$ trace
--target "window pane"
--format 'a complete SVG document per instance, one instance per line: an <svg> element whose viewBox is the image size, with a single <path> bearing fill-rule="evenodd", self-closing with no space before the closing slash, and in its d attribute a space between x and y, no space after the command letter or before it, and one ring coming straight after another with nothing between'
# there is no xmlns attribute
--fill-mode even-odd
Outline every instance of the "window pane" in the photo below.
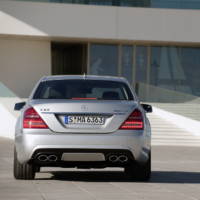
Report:
<svg viewBox="0 0 200 200"><path fill-rule="evenodd" d="M199 85L200 81L199 82L200 69L199 65L200 61L200 48L193 48L171 47L152 47L151 66L151 84L159 87L164 88L171 90L189 94L197 96L200 96L200 89Z"/></svg>
<svg viewBox="0 0 200 200"><path fill-rule="evenodd" d="M141 46L137 46L136 51L136 82L141 82L146 83L147 77L147 55L148 57L147 52L147 47Z"/></svg>
<svg viewBox="0 0 200 200"><path fill-rule="evenodd" d="M160 84L158 82L158 76L160 65L160 57L161 47L154 47L152 48L151 49L151 65L150 78L150 82L152 85L156 85Z"/></svg>
<svg viewBox="0 0 200 200"><path fill-rule="evenodd" d="M121 0L120 3L121 6L126 6L141 7L150 7L151 2L149 1L151 0Z"/></svg>
<svg viewBox="0 0 200 200"><path fill-rule="evenodd" d="M133 65L133 47L131 46L122 46L122 76L123 76L131 83L132 83Z"/></svg>
<svg viewBox="0 0 200 200"><path fill-rule="evenodd" d="M88 0L89 4L96 5L112 5L112 1L110 0L101 1L97 0L89 0L89 2Z"/></svg>
<svg viewBox="0 0 200 200"><path fill-rule="evenodd" d="M200 0L151 0L151 7L166 8L173 8L190 9L200 9Z"/></svg>
<svg viewBox="0 0 200 200"><path fill-rule="evenodd" d="M33 98L36 99L86 99L88 98L92 100L133 100L133 97L131 92L128 86L124 83L116 81L96 80L81 80L76 79L72 80L57 80L45 81L41 82L35 93Z"/></svg>
<svg viewBox="0 0 200 200"><path fill-rule="evenodd" d="M90 74L97 75L113 75L117 76L118 74L118 46L116 45L108 45L92 44L90 48Z"/></svg>
<svg viewBox="0 0 200 200"><path fill-rule="evenodd" d="M191 94L196 96L200 96L200 48L180 48L179 51L180 59L180 63L183 69L185 76L186 82L190 89Z"/></svg>
<svg viewBox="0 0 200 200"><path fill-rule="evenodd" d="M200 66L199 68L200 58L200 49L196 48L192 48L170 47L153 47L152 50L151 74L151 84L164 88L173 90L198 96L200 96L199 82Z"/></svg>
<svg viewBox="0 0 200 200"><path fill-rule="evenodd" d="M178 47L151 47L151 66L150 85L146 85L142 88L146 87L149 91L146 101L159 102L163 104L156 104L162 109L164 109L170 112L185 116L196 120L200 120L199 113L200 85L200 64L200 48Z"/></svg>

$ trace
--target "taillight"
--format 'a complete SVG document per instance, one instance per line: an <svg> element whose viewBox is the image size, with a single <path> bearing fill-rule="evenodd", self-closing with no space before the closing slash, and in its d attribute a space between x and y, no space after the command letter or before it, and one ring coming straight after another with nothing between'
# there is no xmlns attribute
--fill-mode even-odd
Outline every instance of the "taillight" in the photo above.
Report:
<svg viewBox="0 0 200 200"><path fill-rule="evenodd" d="M137 109L135 109L130 115L123 123L120 127L119 129L134 130L142 130L144 129L144 125L143 118L141 111Z"/></svg>
<svg viewBox="0 0 200 200"><path fill-rule="evenodd" d="M40 116L35 110L34 108L30 108L26 110L24 114L23 124L23 128L28 128L43 129L47 129L48 127L41 117Z"/></svg>

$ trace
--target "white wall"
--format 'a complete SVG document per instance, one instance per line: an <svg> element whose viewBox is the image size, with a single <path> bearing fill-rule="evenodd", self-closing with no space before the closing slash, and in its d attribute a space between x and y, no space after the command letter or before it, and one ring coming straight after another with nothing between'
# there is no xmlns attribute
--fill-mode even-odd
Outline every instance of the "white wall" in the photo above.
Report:
<svg viewBox="0 0 200 200"><path fill-rule="evenodd" d="M22 40L24 39L6 39L0 38L0 82L2 82L15 93L19 96L27 98L31 90L35 84L42 76L51 74L51 53L50 42L46 41Z"/></svg>
<svg viewBox="0 0 200 200"><path fill-rule="evenodd" d="M92 39L105 39L143 41L154 41L177 42L200 42L200 26L198 26L200 19L200 14L199 10L190 10L162 9L140 8L115 7L80 5L52 3L21 2L0 0L0 35L16 35L53 37Z"/></svg>

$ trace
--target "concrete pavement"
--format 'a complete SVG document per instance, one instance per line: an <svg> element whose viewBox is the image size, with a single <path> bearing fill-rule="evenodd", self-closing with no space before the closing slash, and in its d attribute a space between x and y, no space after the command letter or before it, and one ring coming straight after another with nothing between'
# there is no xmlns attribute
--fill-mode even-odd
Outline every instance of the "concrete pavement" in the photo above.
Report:
<svg viewBox="0 0 200 200"><path fill-rule="evenodd" d="M114 199L127 200L170 200L200 200L200 148L196 147L153 146L152 151L152 178L149 183L129 182L120 169L116 169L110 172L111 168L99 171L89 170L83 170L48 168L43 168L41 173L36 174L36 180L31 181L15 180L12 175L13 145L13 141L8 139L0 138L0 200L82 200L110 200Z"/></svg>

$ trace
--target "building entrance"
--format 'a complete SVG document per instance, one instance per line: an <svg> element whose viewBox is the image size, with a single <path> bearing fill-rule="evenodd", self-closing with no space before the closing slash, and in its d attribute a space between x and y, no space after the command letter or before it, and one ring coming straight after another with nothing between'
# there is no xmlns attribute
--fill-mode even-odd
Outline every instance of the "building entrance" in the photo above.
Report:
<svg viewBox="0 0 200 200"><path fill-rule="evenodd" d="M87 46L86 44L82 44L62 43L52 43L51 49L52 53L52 75L75 75L87 73Z"/></svg>

